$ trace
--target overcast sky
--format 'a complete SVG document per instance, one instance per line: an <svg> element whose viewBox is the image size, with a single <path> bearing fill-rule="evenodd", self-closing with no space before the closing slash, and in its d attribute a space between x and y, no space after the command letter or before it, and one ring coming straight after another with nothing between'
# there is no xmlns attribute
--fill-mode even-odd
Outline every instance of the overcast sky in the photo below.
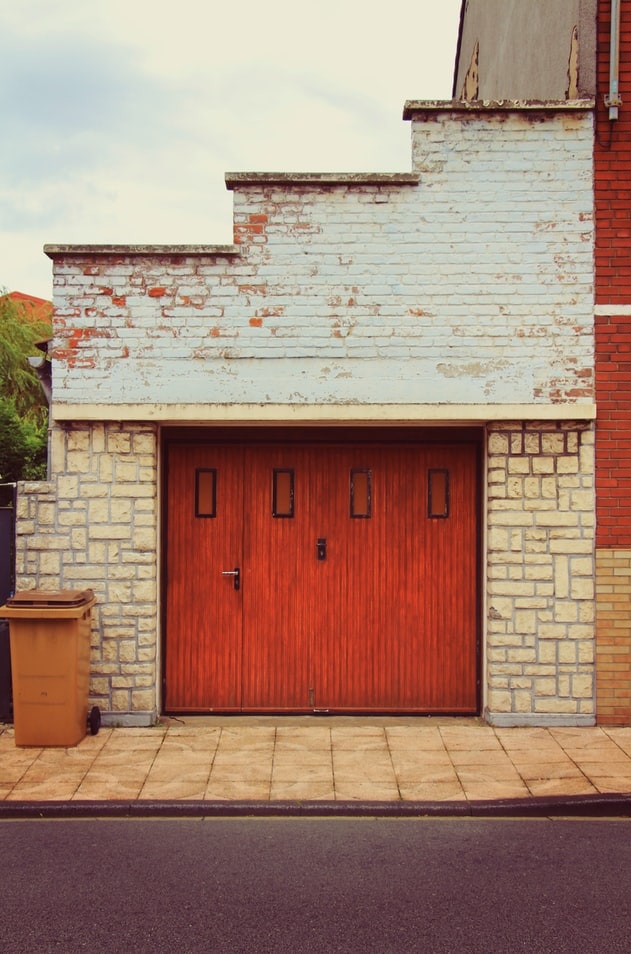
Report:
<svg viewBox="0 0 631 954"><path fill-rule="evenodd" d="M228 243L232 241L232 194L225 190L224 173L237 171L388 172L410 170L409 124L400 119L405 99L450 99L461 0L320 0L310 5L301 0L11 0L0 0L0 287L48 298L52 296L51 263L41 250L44 243Z"/></svg>

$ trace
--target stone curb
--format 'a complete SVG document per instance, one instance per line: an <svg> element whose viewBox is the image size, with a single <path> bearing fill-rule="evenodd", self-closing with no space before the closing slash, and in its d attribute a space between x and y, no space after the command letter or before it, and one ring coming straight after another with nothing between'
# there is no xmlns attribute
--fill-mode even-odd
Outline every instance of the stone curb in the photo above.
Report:
<svg viewBox="0 0 631 954"><path fill-rule="evenodd" d="M604 794L600 795L539 797L491 800L427 801L390 801L374 802L362 800L328 801L246 801L156 800L58 801L0 801L0 820L27 819L119 818L282 817L470 817L478 818L615 817L631 818L631 794Z"/></svg>

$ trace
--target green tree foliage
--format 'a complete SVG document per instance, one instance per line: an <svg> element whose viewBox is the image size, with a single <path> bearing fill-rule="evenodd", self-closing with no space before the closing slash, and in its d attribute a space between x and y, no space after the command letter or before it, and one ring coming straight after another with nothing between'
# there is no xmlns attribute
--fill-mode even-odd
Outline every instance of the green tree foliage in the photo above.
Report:
<svg viewBox="0 0 631 954"><path fill-rule="evenodd" d="M17 414L13 403L10 399L0 398L0 482L5 483L24 479L29 480L46 478L46 469L47 427L38 425L32 421Z"/></svg>
<svg viewBox="0 0 631 954"><path fill-rule="evenodd" d="M50 337L50 324L33 317L20 302L15 301L3 293L0 297L0 484L23 479L40 479L46 476L46 462L48 407L36 372L28 363L28 356L41 355L34 342Z"/></svg>

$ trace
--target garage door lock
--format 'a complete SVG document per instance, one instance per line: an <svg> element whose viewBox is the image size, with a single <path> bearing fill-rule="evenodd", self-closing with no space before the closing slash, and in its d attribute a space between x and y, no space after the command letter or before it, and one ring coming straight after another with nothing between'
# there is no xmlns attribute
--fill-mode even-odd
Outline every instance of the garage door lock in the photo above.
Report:
<svg viewBox="0 0 631 954"><path fill-rule="evenodd" d="M233 581L234 589L239 591L240 587L240 568L237 566L234 570L222 571L222 576L233 576Z"/></svg>

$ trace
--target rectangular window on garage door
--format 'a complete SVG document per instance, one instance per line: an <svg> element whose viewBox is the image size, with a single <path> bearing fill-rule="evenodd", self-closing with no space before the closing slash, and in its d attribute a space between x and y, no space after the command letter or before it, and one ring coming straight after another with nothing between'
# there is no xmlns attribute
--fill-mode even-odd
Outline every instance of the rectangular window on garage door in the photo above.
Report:
<svg viewBox="0 0 631 954"><path fill-rule="evenodd" d="M372 472L368 469L352 469L350 473L350 516L353 518L370 518L372 515Z"/></svg>
<svg viewBox="0 0 631 954"><path fill-rule="evenodd" d="M217 469L197 468L195 472L195 516L201 518L212 518L216 517L216 503Z"/></svg>
<svg viewBox="0 0 631 954"><path fill-rule="evenodd" d="M285 468L274 468L272 478L272 513L274 518L294 518L294 470Z"/></svg>
<svg viewBox="0 0 631 954"><path fill-rule="evenodd" d="M449 493L449 471L446 469L439 468L435 469L430 469L428 473L428 516L431 518L445 518L449 517L449 508L450 504Z"/></svg>

